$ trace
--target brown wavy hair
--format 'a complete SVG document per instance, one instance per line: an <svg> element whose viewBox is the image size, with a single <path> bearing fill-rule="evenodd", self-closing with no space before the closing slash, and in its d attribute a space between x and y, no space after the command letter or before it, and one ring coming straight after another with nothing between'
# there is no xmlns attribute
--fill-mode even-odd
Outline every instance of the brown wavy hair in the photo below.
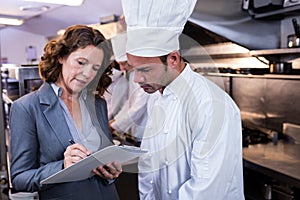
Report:
<svg viewBox="0 0 300 200"><path fill-rule="evenodd" d="M89 45L92 45L103 50L104 52L104 58L102 62L102 66L98 72L96 77L87 87L89 92L93 92L97 97L101 97L111 83L111 79L109 76L112 68L110 59L112 55L112 51L111 44L101 33L101 32L88 26L82 25L75 25L67 28L65 32L62 36L57 39L52 40L48 42L44 48L44 53L39 64L39 72L42 79L47 82L56 82L58 78L62 71L62 64L59 63L58 59L69 55L73 52L80 48L84 48Z"/></svg>

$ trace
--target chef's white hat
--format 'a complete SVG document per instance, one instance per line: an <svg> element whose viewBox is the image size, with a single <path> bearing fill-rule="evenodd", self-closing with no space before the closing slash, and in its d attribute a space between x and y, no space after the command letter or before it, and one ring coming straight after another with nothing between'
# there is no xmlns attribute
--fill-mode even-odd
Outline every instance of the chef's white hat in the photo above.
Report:
<svg viewBox="0 0 300 200"><path fill-rule="evenodd" d="M179 50L179 36L182 32L184 27L194 8L197 0L122 0L122 5L126 23L127 25L127 42L126 51L132 55L146 57L153 57L165 55L175 50Z"/></svg>
<svg viewBox="0 0 300 200"><path fill-rule="evenodd" d="M119 33L111 39L112 46L114 57L117 62L127 61L126 50L126 45L127 37L126 32L122 32L124 33Z"/></svg>

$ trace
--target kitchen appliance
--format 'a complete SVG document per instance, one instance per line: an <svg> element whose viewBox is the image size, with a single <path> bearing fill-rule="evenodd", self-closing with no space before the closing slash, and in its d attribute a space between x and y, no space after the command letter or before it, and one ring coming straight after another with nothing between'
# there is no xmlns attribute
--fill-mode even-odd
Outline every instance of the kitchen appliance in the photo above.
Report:
<svg viewBox="0 0 300 200"><path fill-rule="evenodd" d="M253 129L243 127L242 133L243 143L243 147L248 147L249 145L256 144L265 144L271 142L272 142L275 144L277 144L279 137L279 136L278 132L271 130L263 128Z"/></svg>
<svg viewBox="0 0 300 200"><path fill-rule="evenodd" d="M300 26L297 22L297 20L298 19L294 18L293 17L292 22L294 30L294 34L292 34L288 35L287 40L287 44L288 48L300 47Z"/></svg>
<svg viewBox="0 0 300 200"><path fill-rule="evenodd" d="M291 6L300 5L300 0L284 0L283 7L287 7Z"/></svg>
<svg viewBox="0 0 300 200"><path fill-rule="evenodd" d="M300 37L298 37L294 34L290 34L292 35L288 35L287 40L287 44L288 48L291 48L300 47Z"/></svg>
<svg viewBox="0 0 300 200"><path fill-rule="evenodd" d="M252 7L253 11L257 13L261 13L275 10L279 9L283 7L283 0L252 0ZM250 4L251 6L251 2L250 0Z"/></svg>
<svg viewBox="0 0 300 200"><path fill-rule="evenodd" d="M260 75L267 74L269 73L269 69L267 68L237 68L236 71L237 74L245 74Z"/></svg>
<svg viewBox="0 0 300 200"><path fill-rule="evenodd" d="M300 144L300 125L286 122L284 123L283 124L283 134L287 136L289 140L296 144Z"/></svg>
<svg viewBox="0 0 300 200"><path fill-rule="evenodd" d="M290 74L292 71L292 63L286 62L274 62L269 65L270 73L277 74Z"/></svg>

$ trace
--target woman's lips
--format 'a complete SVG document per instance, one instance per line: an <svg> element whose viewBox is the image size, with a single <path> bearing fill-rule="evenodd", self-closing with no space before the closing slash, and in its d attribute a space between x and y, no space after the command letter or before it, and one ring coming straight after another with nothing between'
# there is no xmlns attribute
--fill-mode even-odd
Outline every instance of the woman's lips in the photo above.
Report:
<svg viewBox="0 0 300 200"><path fill-rule="evenodd" d="M81 85L85 85L86 83L87 82L79 79L76 79L77 82Z"/></svg>

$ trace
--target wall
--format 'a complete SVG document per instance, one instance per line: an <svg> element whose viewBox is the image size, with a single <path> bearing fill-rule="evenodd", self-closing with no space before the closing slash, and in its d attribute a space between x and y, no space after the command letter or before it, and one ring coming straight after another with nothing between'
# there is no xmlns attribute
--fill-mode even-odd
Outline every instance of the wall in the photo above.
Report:
<svg viewBox="0 0 300 200"><path fill-rule="evenodd" d="M230 83L230 77L210 76L205 76L214 82L231 95L233 99L237 104L240 109L244 126L248 128L265 128L281 132L283 131L283 123L290 123L300 125L300 76L292 75L280 76L282 75L271 75L253 76L249 75L233 76L231 78L231 86Z"/></svg>
<svg viewBox="0 0 300 200"><path fill-rule="evenodd" d="M0 31L1 57L3 58L7 58L6 62L16 64L18 65L23 64L29 64L29 62L27 62L27 58L26 47L31 46L35 47L36 49L36 56L38 60L39 60L43 52L44 45L46 44L47 40L44 36L37 35L22 31L20 31L9 27L7 28L1 29ZM34 62L35 63L39 61Z"/></svg>

